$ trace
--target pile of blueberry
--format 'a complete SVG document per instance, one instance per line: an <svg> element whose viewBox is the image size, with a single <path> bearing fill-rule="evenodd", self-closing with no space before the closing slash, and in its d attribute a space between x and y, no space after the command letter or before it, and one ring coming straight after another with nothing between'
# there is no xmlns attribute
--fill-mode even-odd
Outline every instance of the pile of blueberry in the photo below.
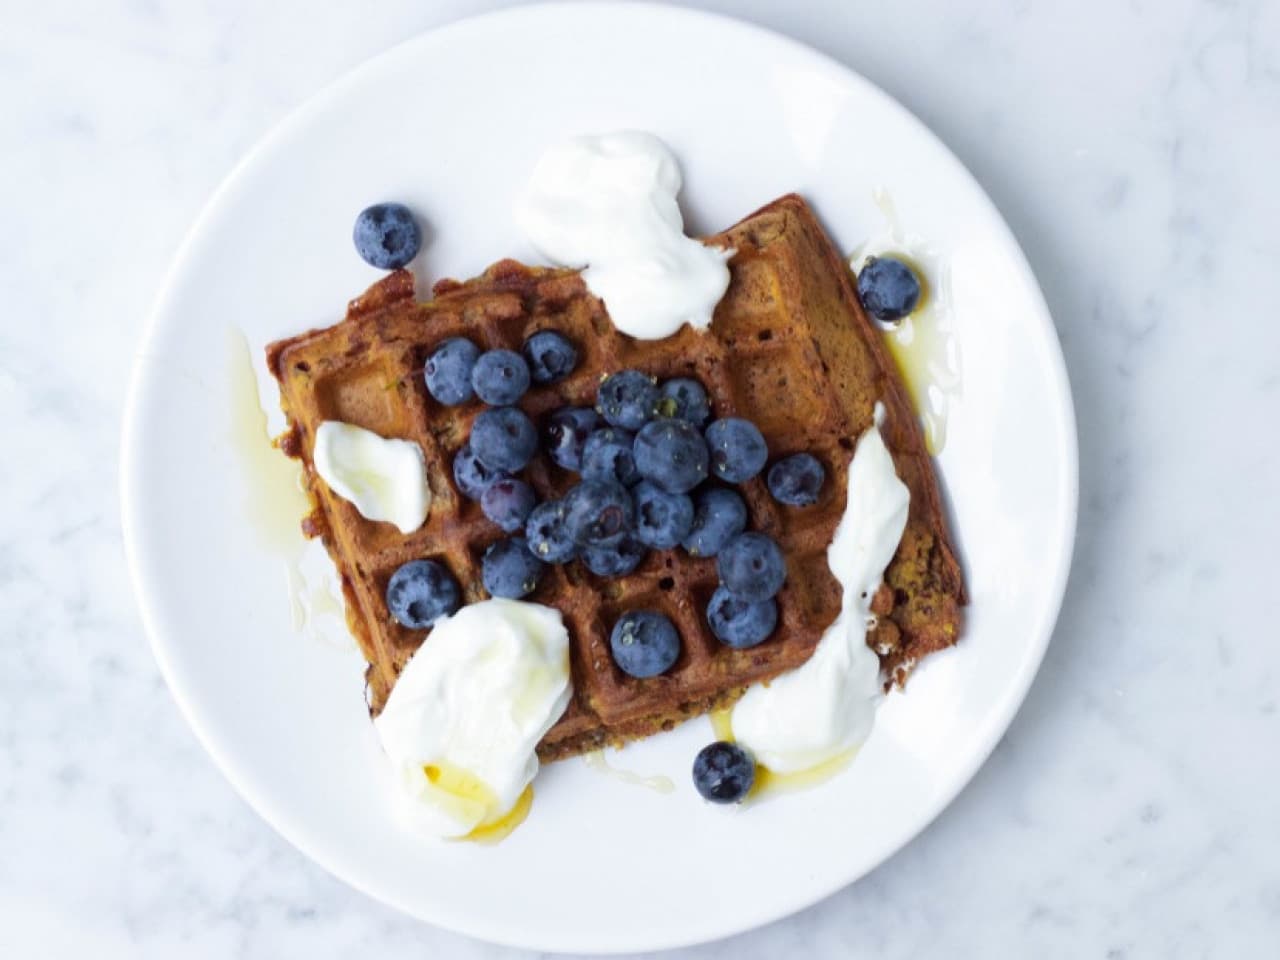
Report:
<svg viewBox="0 0 1280 960"><path fill-rule="evenodd" d="M746 649L762 642L774 631L778 616L775 598L787 575L782 551L770 536L747 530L747 507L732 485L748 481L762 471L769 455L763 435L749 420L731 417L712 421L707 392L697 380L679 377L661 383L639 370L622 370L602 380L595 407L566 407L549 414L540 431L516 404L532 384L551 385L575 370L579 355L572 341L554 330L533 333L520 352L502 349L483 351L463 336L444 340L430 355L423 370L427 392L442 405L457 406L478 398L485 404L452 464L456 486L510 537L492 544L482 556L482 581L492 597L521 598L536 589L547 565L577 560L599 577L619 577L634 571L649 551L682 548L692 556L715 557L720 581L706 612L713 633L728 646ZM624 614L613 627L610 644L618 666L631 676L648 677L667 671L677 658L681 641L669 619L656 611L640 610ZM424 560L407 564L392 577L387 602L397 621L414 628L457 608L458 588L441 564ZM779 460L768 472L767 485L778 502L798 506L816 503L826 475L818 459L802 453ZM550 460L581 478L561 499L542 502L520 474L541 445Z"/></svg>

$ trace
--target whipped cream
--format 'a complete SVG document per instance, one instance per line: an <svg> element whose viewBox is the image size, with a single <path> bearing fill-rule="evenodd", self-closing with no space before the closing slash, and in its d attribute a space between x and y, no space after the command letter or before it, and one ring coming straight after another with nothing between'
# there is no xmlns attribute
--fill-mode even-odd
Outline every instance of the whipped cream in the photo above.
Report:
<svg viewBox="0 0 1280 960"><path fill-rule="evenodd" d="M881 691L879 660L866 643L867 628L875 622L870 605L904 532L909 508L909 490L896 475L893 461L878 430L884 416L884 405L876 404L874 424L860 436L848 473L846 508L828 550L828 565L842 585L842 607L839 616L825 631L812 657L803 665L763 685L751 686L731 714L733 734L767 769L783 774L808 770L862 745L871 730Z"/></svg>
<svg viewBox="0 0 1280 960"><path fill-rule="evenodd" d="M404 667L375 726L383 747L400 776L404 809L411 822L424 833L442 837L461 837L500 820L514 808L539 768L534 747L565 710L571 695L567 631L557 610L543 605L495 598L462 607L453 616L437 621L430 636Z"/></svg>
<svg viewBox="0 0 1280 960"><path fill-rule="evenodd" d="M676 333L684 323L705 330L730 281L726 261L734 251L707 246L685 235L676 197L682 185L679 167L669 148L654 135L636 130L574 138L547 151L539 161L514 213L518 224L541 253L557 265L585 268L582 275L590 291L603 300L613 324L622 332L640 339L660 339Z"/></svg>
<svg viewBox="0 0 1280 960"><path fill-rule="evenodd" d="M425 458L418 444L408 440L386 439L366 429L338 421L324 421L317 429L313 457L316 470L331 490L353 504L362 515L370 520L391 522L405 535L422 526L429 512L432 497L427 481Z"/></svg>

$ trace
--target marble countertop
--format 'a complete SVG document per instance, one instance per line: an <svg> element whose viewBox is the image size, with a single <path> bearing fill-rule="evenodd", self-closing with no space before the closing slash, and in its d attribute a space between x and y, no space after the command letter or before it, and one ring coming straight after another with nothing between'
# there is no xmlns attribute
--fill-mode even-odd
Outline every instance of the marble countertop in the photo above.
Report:
<svg viewBox="0 0 1280 960"><path fill-rule="evenodd" d="M1081 514L1076 558L1060 622L1043 669L1004 741L960 798L912 844L867 878L803 913L746 936L682 953L690 957L772 956L917 958L921 956L1274 957L1280 940L1280 715L1280 631L1264 602L1277 574L1280 378L1280 189L1280 3L923 2L839 4L711 1L698 4L771 25L854 66L922 117L975 173L1011 223L1040 279L1060 332L1076 397L1081 449ZM118 513L117 449L122 402L145 316L179 240L213 189L248 147L317 87L403 37L498 2L112 2L10 5L0 37L0 283L9 304L0 332L0 402L4 409L0 533L0 953L25 957L504 957L513 953L420 925L343 886L290 847L238 798L197 744L163 685L142 633L124 564Z"/></svg>

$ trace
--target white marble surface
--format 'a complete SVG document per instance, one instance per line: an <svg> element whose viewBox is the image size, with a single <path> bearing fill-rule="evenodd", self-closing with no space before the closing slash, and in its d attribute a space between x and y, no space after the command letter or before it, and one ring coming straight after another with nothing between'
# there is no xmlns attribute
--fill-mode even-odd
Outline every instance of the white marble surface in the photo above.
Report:
<svg viewBox="0 0 1280 960"><path fill-rule="evenodd" d="M781 3L703 2L782 30L851 64L920 114L977 174L1022 240L1057 319L1076 395L1081 438L1082 508L1077 556L1060 624L1039 679L1002 745L957 802L901 854L863 881L796 917L687 956L1277 957L1280 946L1280 633L1269 605L1277 568L1280 381L1280 189L1280 3L1245 2ZM246 148L315 88L402 37L494 3L115 2L18 4L0 3L0 408L0 624L0 954L24 957L501 957L510 952L428 928L352 892L291 849L233 793L186 729L153 664L132 601L120 543L115 462L122 400L145 314L177 244L210 192Z"/></svg>

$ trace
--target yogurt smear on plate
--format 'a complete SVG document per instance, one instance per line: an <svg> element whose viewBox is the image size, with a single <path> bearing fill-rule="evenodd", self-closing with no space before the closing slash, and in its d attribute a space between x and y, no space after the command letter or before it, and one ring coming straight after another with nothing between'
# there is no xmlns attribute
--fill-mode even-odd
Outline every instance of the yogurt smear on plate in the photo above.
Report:
<svg viewBox="0 0 1280 960"><path fill-rule="evenodd" d="M874 619L870 605L905 531L911 493L899 478L879 430L884 416L884 405L876 404L874 423L859 438L848 473L846 509L827 552L829 567L842 585L842 611L825 632L811 658L803 665L764 684L752 685L733 709L731 724L734 735L766 769L782 774L809 770L861 746L871 731L881 691L879 660L866 643L867 630Z"/></svg>
<svg viewBox="0 0 1280 960"><path fill-rule="evenodd" d="M554 264L584 268L582 276L590 291L603 301L616 328L638 339L662 339L675 333L685 324L705 330L730 281L726 262L734 251L707 246L686 236L676 198L682 184L679 167L670 149L654 135L636 130L574 138L548 150L539 161L515 210L515 219L537 249Z"/></svg>

